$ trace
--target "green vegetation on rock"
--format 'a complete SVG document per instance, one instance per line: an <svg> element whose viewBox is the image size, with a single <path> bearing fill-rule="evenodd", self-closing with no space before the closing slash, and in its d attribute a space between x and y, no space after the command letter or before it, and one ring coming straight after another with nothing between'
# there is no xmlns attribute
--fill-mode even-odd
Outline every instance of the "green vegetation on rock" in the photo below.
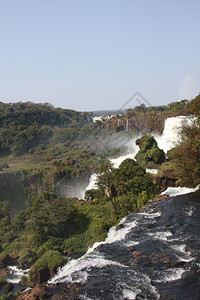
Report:
<svg viewBox="0 0 200 300"><path fill-rule="evenodd" d="M165 163L165 155L164 151L159 148L156 141L153 136L149 136L145 135L141 138L136 140L136 145L138 145L140 149L138 153L136 154L135 159L142 165L148 167L148 166L152 166L152 162L155 165L161 165L164 161Z"/></svg>

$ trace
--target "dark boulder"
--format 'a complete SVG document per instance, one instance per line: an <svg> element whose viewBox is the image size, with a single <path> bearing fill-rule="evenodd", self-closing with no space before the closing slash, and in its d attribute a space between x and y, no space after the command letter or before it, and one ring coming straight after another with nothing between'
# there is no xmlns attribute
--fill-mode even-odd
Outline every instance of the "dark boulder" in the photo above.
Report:
<svg viewBox="0 0 200 300"><path fill-rule="evenodd" d="M36 283L44 283L46 282L55 275L56 272L57 271L51 268L45 267L47 268L40 269L42 270L35 271L31 273L31 281L35 282Z"/></svg>
<svg viewBox="0 0 200 300"><path fill-rule="evenodd" d="M6 294L13 290L14 287L12 283L10 282L9 282L5 284L3 288L4 293L6 293Z"/></svg>
<svg viewBox="0 0 200 300"><path fill-rule="evenodd" d="M17 297L18 300L40 300L49 298L52 294L45 285L37 284L33 289L26 292L22 294Z"/></svg>
<svg viewBox="0 0 200 300"><path fill-rule="evenodd" d="M176 187L176 182L178 179L178 178L175 173L171 170L167 170L161 175L163 176L159 176L159 175L155 177L156 185L157 183L160 187L161 189L161 193L162 192L168 188L169 187Z"/></svg>

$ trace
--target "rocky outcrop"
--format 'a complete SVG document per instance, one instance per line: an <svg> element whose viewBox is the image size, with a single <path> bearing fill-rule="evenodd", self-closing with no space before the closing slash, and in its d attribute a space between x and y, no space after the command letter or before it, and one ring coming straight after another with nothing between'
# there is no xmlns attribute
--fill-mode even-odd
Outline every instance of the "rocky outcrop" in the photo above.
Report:
<svg viewBox="0 0 200 300"><path fill-rule="evenodd" d="M31 280L36 283L44 283L46 282L55 275L56 271L56 269L54 269L46 267L47 268L44 268L40 270L35 271L33 272L32 270L31 275Z"/></svg>
<svg viewBox="0 0 200 300"><path fill-rule="evenodd" d="M10 274L10 270L6 267L2 267L1 269L0 267L0 278L5 278Z"/></svg>
<svg viewBox="0 0 200 300"><path fill-rule="evenodd" d="M53 300L64 299L71 299L71 300L75 299L79 299L78 295L80 290L81 290L82 286L80 283L76 283L67 284L61 283L56 285L50 284L43 285L39 284L35 286L32 290L27 291L24 293L18 296L17 300L36 300L49 299Z"/></svg>
<svg viewBox="0 0 200 300"><path fill-rule="evenodd" d="M155 252L150 254L144 253L134 249L135 248L131 247L127 250L130 252L132 252L132 256L131 263L136 266L143 267L149 267L153 265L154 268L157 269L162 270L160 269L165 269L177 267L186 263L184 262L179 260L178 258L176 259L167 253L163 252Z"/></svg>
<svg viewBox="0 0 200 300"><path fill-rule="evenodd" d="M5 284L3 288L4 293L6 293L6 294L12 291L14 287L13 284L14 283L9 282Z"/></svg>
<svg viewBox="0 0 200 300"><path fill-rule="evenodd" d="M0 256L0 268L4 268L8 266L9 265L15 265L17 262L18 256L16 255L11 256L10 254L10 256L8 255L4 256Z"/></svg>
<svg viewBox="0 0 200 300"><path fill-rule="evenodd" d="M22 294L17 297L18 300L40 300L49 298L52 294L45 285L37 284L32 290L28 290L28 291Z"/></svg>
<svg viewBox="0 0 200 300"><path fill-rule="evenodd" d="M141 132L146 133L156 132L160 134L162 133L164 126L164 121L166 118L173 117L180 115L180 113L167 113L169 114L161 113L148 113L150 114L142 113L138 113L134 115L128 116L129 124L129 128L141 133ZM119 119L117 118L113 118L105 123L104 127L105 126L115 127L117 132L118 131L125 130L126 126L127 118L127 116L123 118L120 118L120 122L118 121ZM181 115L185 115L182 112Z"/></svg>
<svg viewBox="0 0 200 300"><path fill-rule="evenodd" d="M177 175L171 170L167 170L163 172L161 176L157 175L155 178L155 182L160 186L161 190L161 192L162 192L168 188L169 187L176 187L176 182L178 179Z"/></svg>

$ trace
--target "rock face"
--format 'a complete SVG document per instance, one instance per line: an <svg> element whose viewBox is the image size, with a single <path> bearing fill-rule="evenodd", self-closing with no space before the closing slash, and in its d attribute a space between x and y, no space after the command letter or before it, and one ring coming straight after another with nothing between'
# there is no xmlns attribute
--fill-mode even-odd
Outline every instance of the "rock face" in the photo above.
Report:
<svg viewBox="0 0 200 300"><path fill-rule="evenodd" d="M83 286L79 283L74 282L76 283L66 284L62 283L55 285L51 284L45 285L40 284L36 285L33 289L26 292L22 294L17 297L17 300L41 300L45 299L58 300L70 299L69 300L81 299L79 297L79 293L81 289Z"/></svg>
<svg viewBox="0 0 200 300"><path fill-rule="evenodd" d="M163 174L162 176L156 176L155 178L156 184L158 184L161 188L161 192L162 192L169 187L174 187L176 186L176 182L178 179L178 178L174 173L172 170L166 170Z"/></svg>
<svg viewBox="0 0 200 300"><path fill-rule="evenodd" d="M6 293L6 294L13 290L13 286L14 287L12 283L10 282L9 282L5 284L3 288L4 293Z"/></svg>
<svg viewBox="0 0 200 300"><path fill-rule="evenodd" d="M0 268L0 278L4 278L8 276L10 274L10 270L6 267L2 267L4 268Z"/></svg>
<svg viewBox="0 0 200 300"><path fill-rule="evenodd" d="M17 261L18 256L11 256L13 257L6 255L8 256L1 257L0 255L0 278L6 277L10 274L10 270L6 267L10 265L15 265Z"/></svg>
<svg viewBox="0 0 200 300"><path fill-rule="evenodd" d="M47 287L43 285L39 284L32 288L34 289L28 291L23 294L18 296L17 299L20 300L40 300L49 298L52 294L50 291L48 291Z"/></svg>
<svg viewBox="0 0 200 300"><path fill-rule="evenodd" d="M31 278L33 282L38 283L44 283L46 282L55 275L56 270L55 270L51 268L44 268L38 271L34 271L36 272L32 273Z"/></svg>
<svg viewBox="0 0 200 300"><path fill-rule="evenodd" d="M200 196L200 191L190 194L173 197L167 197L160 201L153 203L144 209L144 211L127 216L120 226L112 229L112 235L109 236L107 242L102 243L91 252L78 259L71 270L63 268L59 273L55 285L39 285L39 293L36 289L19 296L18 300L29 299L46 299L47 297L52 300L63 299L147 299L154 300L158 299L165 300L200 300L200 294L200 206L199 202ZM71 278L75 281L84 281L80 284L75 282L71 283Z"/></svg>

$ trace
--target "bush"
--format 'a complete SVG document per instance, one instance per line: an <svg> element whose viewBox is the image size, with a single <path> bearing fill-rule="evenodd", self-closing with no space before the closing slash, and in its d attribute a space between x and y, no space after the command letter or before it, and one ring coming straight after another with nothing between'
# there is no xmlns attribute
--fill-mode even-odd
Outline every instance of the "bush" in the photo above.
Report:
<svg viewBox="0 0 200 300"><path fill-rule="evenodd" d="M78 235L74 235L71 237L65 240L64 241L62 247L62 251L69 254L76 253L82 253L87 251L87 245L86 236L85 234L82 234Z"/></svg>
<svg viewBox="0 0 200 300"><path fill-rule="evenodd" d="M148 162L153 162L158 165L163 164L161 163L165 162L165 154L163 150L159 148L156 141L153 136L148 136L146 135L141 138L136 140L136 144L138 145L140 149L138 153L136 154L135 159L141 164L145 166L149 165L148 164Z"/></svg>
<svg viewBox="0 0 200 300"><path fill-rule="evenodd" d="M200 182L200 126L195 122L190 126L183 126L181 134L181 141L178 146L172 149L169 153L170 158L174 164L174 168L179 179L179 183L188 187L196 187Z"/></svg>
<svg viewBox="0 0 200 300"><path fill-rule="evenodd" d="M0 285L1 285L6 283L6 279L3 277L4 278L0 278Z"/></svg>
<svg viewBox="0 0 200 300"><path fill-rule="evenodd" d="M52 250L45 252L45 253L42 257L37 260L35 264L31 266L30 273L34 271L40 270L47 267L54 269L55 269L62 266L65 262L66 261L65 257L64 257L57 251Z"/></svg>
<svg viewBox="0 0 200 300"><path fill-rule="evenodd" d="M29 264L31 264L36 261L37 257L35 252L28 248L26 248L22 249L19 253L19 261L23 261L22 260L28 263Z"/></svg>
<svg viewBox="0 0 200 300"><path fill-rule="evenodd" d="M20 281L28 282L27 281L27 276L23 275L22 275L20 279Z"/></svg>

